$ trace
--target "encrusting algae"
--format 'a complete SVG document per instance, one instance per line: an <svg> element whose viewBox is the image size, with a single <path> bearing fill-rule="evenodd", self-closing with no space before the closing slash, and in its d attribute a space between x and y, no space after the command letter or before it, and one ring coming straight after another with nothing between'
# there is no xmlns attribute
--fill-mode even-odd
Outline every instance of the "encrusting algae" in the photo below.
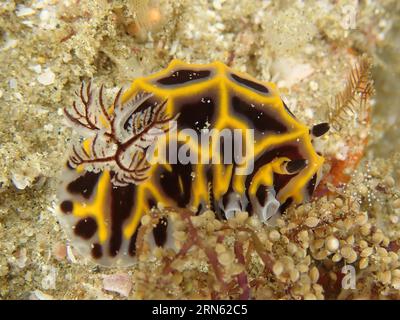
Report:
<svg viewBox="0 0 400 320"><path fill-rule="evenodd" d="M13 0L0 5L0 56L1 62L0 106L3 114L0 125L0 299L159 299L399 299L400 279L399 251L400 187L399 153L381 150L398 150L399 146L392 133L398 125L398 108L391 108L399 98L394 84L400 75L390 54L397 45L392 35L399 27L397 1L387 0L367 4L344 0L333 4L329 1L311 2L264 1L259 6L253 1L132 1L33 1L16 4ZM102 267L82 256L57 222L58 190L67 146L77 138L65 124L63 109L71 106L82 81L93 79L93 88L103 86L104 101L112 101L122 86L126 89L132 81L165 68L174 58L198 65L220 60L232 69L266 82L275 82L285 103L305 127L328 122L332 130L314 141L313 148L325 158L321 173L322 179L310 201L289 205L273 223L266 224L250 211L240 210L227 220L221 219L217 207L209 206L196 216L190 208L179 208L159 200L140 218L135 247L136 263L129 267ZM173 226L169 235L172 245L165 248L154 246L154 230L161 230L167 222Z"/></svg>

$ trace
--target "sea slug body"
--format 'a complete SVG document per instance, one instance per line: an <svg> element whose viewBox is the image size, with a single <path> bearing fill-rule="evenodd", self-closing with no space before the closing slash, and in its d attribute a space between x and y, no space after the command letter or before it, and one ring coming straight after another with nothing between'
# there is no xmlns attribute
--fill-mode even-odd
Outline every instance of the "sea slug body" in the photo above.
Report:
<svg viewBox="0 0 400 320"><path fill-rule="evenodd" d="M264 222L278 212L282 212L291 203L302 203L310 198L318 182L323 158L315 152L312 141L330 128L327 124L320 124L310 128L299 122L280 97L274 83L258 81L246 74L239 73L219 62L201 65L173 60L166 69L147 77L135 79L127 90L118 92L111 107L106 107L103 98L103 86L97 92L89 85L82 85L78 100L64 112L82 139L72 144L70 155L63 173L59 199L60 220L78 250L98 263L105 265L129 265L135 262L137 234L143 217L159 204L166 207L187 208L199 215L211 208L221 220L232 218L236 212L247 211L249 215L257 215ZM161 218L153 230L153 245L162 247L168 244L174 224L167 218ZM206 134L208 145L201 139ZM236 150L241 145L239 160ZM236 132L242 133L236 140Z"/></svg>

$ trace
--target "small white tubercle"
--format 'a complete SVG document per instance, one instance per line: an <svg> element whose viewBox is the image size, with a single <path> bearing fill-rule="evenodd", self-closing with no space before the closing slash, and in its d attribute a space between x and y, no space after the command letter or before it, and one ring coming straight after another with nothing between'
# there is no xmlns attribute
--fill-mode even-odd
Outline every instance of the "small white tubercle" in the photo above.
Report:
<svg viewBox="0 0 400 320"><path fill-rule="evenodd" d="M235 214L242 211L246 208L248 202L247 201L246 197L239 194L235 192L232 192L227 195L228 198L227 203L225 208L221 199L219 202L219 206L225 215L226 218L229 219L234 218Z"/></svg>
<svg viewBox="0 0 400 320"><path fill-rule="evenodd" d="M254 211L257 212L259 218L262 222L267 223L268 220L279 212L280 203L275 197L276 194L274 189L270 188L268 191L268 193L266 201L264 204L259 203L258 199L254 196L251 197L251 202L253 206Z"/></svg>
<svg viewBox="0 0 400 320"><path fill-rule="evenodd" d="M220 201L220 207L223 211L225 215L226 218L229 219L233 218L235 215L235 213L241 211L240 201L240 197L238 194L234 193L230 193L228 196L228 199L226 207L223 206L222 201Z"/></svg>

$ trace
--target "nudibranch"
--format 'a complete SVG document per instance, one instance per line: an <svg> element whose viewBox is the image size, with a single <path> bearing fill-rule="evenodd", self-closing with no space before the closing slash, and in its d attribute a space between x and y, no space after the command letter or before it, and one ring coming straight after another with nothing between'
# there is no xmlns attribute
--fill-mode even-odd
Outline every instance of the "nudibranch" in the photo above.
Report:
<svg viewBox="0 0 400 320"><path fill-rule="evenodd" d="M102 86L98 91L83 83L71 108L65 110L66 117L79 134L79 139L72 143L71 151L64 170L59 198L59 212L60 220L77 250L102 265L128 265L135 262L137 236L144 215L150 214L151 209L157 206L185 208L199 214L211 209L219 219L228 219L240 211L247 211L249 215L257 215L264 223L275 214L283 211L291 203L301 203L310 198L318 182L323 159L313 148L313 139L325 133L330 128L325 122L310 128L299 122L280 97L274 83L259 81L246 74L234 71L222 63L200 64L187 64L174 59L165 70L146 77L136 79L127 90L118 92L111 106L105 105ZM162 218L154 228L152 243L161 247L167 243L172 227L167 218ZM209 134L205 140L195 139L194 134ZM238 155L237 146L242 146Z"/></svg>

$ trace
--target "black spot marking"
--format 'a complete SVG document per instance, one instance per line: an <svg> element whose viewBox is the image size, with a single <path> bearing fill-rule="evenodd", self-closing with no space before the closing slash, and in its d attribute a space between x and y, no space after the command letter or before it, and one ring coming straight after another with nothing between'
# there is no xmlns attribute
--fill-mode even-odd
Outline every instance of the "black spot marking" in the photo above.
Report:
<svg viewBox="0 0 400 320"><path fill-rule="evenodd" d="M66 200L62 202L60 206L61 211L65 214L70 214L73 210L73 203L70 201L68 200Z"/></svg>
<svg viewBox="0 0 400 320"><path fill-rule="evenodd" d="M139 224L136 230L132 236L130 240L129 246L128 249L128 254L133 257L136 255L136 242L138 234L141 224Z"/></svg>
<svg viewBox="0 0 400 320"><path fill-rule="evenodd" d="M121 187L113 187L111 193L111 233L109 247L109 254L113 257L117 255L121 247L123 235L122 233L124 221L130 216L133 209L136 190L136 185L131 184Z"/></svg>
<svg viewBox="0 0 400 320"><path fill-rule="evenodd" d="M91 196L97 184L98 180L100 176L100 173L88 172L86 172L86 173L75 180L69 184L68 183L67 189L70 193L82 195L84 198L89 199Z"/></svg>
<svg viewBox="0 0 400 320"><path fill-rule="evenodd" d="M307 190L309 197L311 197L315 189L316 185L317 178L317 174L314 174L312 178L310 180L307 185Z"/></svg>
<svg viewBox="0 0 400 320"><path fill-rule="evenodd" d="M98 226L97 228L97 223L95 219L90 217L88 217L78 221L78 222L75 226L74 232L76 235L81 237L85 239L89 239L96 233Z"/></svg>
<svg viewBox="0 0 400 320"><path fill-rule="evenodd" d="M297 118L295 116L285 103L286 102L282 101L283 103L283 105L286 111L294 118Z"/></svg>
<svg viewBox="0 0 400 320"><path fill-rule="evenodd" d="M298 149L297 145L287 145L278 147L268 150L259 156L256 160L254 164L254 168L253 173L246 178L246 187L249 187L249 184L255 175L261 167L271 162L275 158L282 157L286 157L290 159L295 160L301 158L303 158Z"/></svg>
<svg viewBox="0 0 400 320"><path fill-rule="evenodd" d="M207 127L207 123L212 123L216 107L215 104L214 99L208 96L202 97L195 100L193 102L183 103L181 108L176 112L179 112L178 124L180 128L188 128L195 129L200 132L200 130Z"/></svg>
<svg viewBox="0 0 400 320"><path fill-rule="evenodd" d="M166 243L167 237L167 231L168 223L168 219L164 217L160 218L156 226L153 230L153 234L155 242L158 247L162 247Z"/></svg>
<svg viewBox="0 0 400 320"><path fill-rule="evenodd" d="M94 259L98 259L102 257L103 253L102 250L102 246L98 243L94 243L91 252L92 256Z"/></svg>
<svg viewBox="0 0 400 320"><path fill-rule="evenodd" d="M189 203L191 195L192 178L191 176L192 170L192 166L190 163L185 165L179 163L177 164L171 164L172 170L168 171L166 168L162 168L160 176L160 185L165 194L171 199L175 200L176 204L181 208L185 208Z"/></svg>
<svg viewBox="0 0 400 320"><path fill-rule="evenodd" d="M252 181L255 175L261 167L271 162L274 158L279 157L286 157L293 160L297 159L302 158L297 146L293 145L287 145L272 149L267 151L257 158L254 164L254 168L253 173L246 177L245 184L246 190L249 190ZM276 193L277 193L296 175L283 175L274 173L273 179L274 183L273 187ZM249 214L253 214L253 209L250 201L246 209ZM248 199L249 198L248 191L246 191Z"/></svg>
<svg viewBox="0 0 400 320"><path fill-rule="evenodd" d="M329 131L330 127L328 123L321 123L317 125L315 125L313 126L311 131L312 133L315 137L319 137L323 135L327 132Z"/></svg>
<svg viewBox="0 0 400 320"><path fill-rule="evenodd" d="M65 163L67 169L71 170L75 170L71 165L69 161L67 161L66 164Z"/></svg>
<svg viewBox="0 0 400 320"><path fill-rule="evenodd" d="M157 80L157 83L164 85L176 85L194 81L206 78L210 76L211 72L207 70L196 71L194 70L186 70L182 69L184 70L178 70L172 73L170 76Z"/></svg>
<svg viewBox="0 0 400 320"><path fill-rule="evenodd" d="M296 173L303 169L307 166L307 160L305 159L298 159L290 161L286 164L286 170L287 170L289 174L294 173Z"/></svg>
<svg viewBox="0 0 400 320"><path fill-rule="evenodd" d="M237 113L245 120L249 123L249 127L255 129L260 132L264 132L267 131L279 134L287 132L287 129L285 125L275 118L267 113L265 109L263 111L261 108L252 106L243 100L236 96L232 97L232 105L235 112Z"/></svg>
<svg viewBox="0 0 400 320"><path fill-rule="evenodd" d="M205 211L206 211L206 207L202 204L204 203L200 203L198 207L196 212L196 216L200 215L201 214Z"/></svg>
<svg viewBox="0 0 400 320"><path fill-rule="evenodd" d="M245 86L255 90L262 93L267 94L269 93L269 89L264 86L260 84L247 79L241 77L237 75L232 73L231 76L235 81Z"/></svg>

